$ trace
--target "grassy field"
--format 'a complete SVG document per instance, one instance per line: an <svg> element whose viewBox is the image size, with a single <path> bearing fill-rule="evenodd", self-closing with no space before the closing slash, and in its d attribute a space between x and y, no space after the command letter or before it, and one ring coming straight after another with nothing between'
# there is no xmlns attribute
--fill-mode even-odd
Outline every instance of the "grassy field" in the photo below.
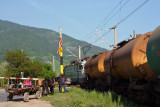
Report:
<svg viewBox="0 0 160 107"><path fill-rule="evenodd" d="M43 100L50 101L51 104L55 107L135 107L137 106L133 103L128 101L120 96L118 96L114 93L113 92L101 93L94 91L86 91L80 88L72 88L66 93L60 93L56 90L54 95L44 96L42 98Z"/></svg>

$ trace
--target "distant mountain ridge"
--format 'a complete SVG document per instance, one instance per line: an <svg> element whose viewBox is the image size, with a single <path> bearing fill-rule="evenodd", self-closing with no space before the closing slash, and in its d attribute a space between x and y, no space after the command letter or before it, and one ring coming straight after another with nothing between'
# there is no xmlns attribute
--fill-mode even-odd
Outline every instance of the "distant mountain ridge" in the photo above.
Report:
<svg viewBox="0 0 160 107"><path fill-rule="evenodd" d="M52 30L51 30L40 28L31 27L22 25L7 21L0 20L0 53L5 53L7 49L8 50L22 49L23 50L33 59L37 59L41 61L45 61L43 59L44 56L52 56L54 55L57 62L57 64L59 60L59 56L56 53L58 48L59 34L59 33ZM88 55L91 56L99 52L102 52L107 50L96 46L94 46L88 43L83 41L77 40L65 34L61 34L63 35L63 44L64 58L64 62L68 63L66 62L69 60L74 58L64 57L69 53L65 50L67 46L68 47L76 47L84 45L91 45L92 47L91 51L88 52ZM1 54L0 55L1 58L5 55Z"/></svg>

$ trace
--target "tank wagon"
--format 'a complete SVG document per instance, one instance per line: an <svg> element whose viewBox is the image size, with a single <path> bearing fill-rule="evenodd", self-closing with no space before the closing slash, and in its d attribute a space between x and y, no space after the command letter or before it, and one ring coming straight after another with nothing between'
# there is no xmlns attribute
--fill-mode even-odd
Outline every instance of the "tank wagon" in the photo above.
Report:
<svg viewBox="0 0 160 107"><path fill-rule="evenodd" d="M80 61L74 60L70 62L70 64L65 66L64 69L64 74L67 79L68 82L69 80L71 84L78 85L82 85L85 80L85 77L84 66L86 62L84 59L84 61Z"/></svg>
<svg viewBox="0 0 160 107"><path fill-rule="evenodd" d="M130 39L127 41L123 41L119 43L117 48L109 51L103 52L93 56L87 60L86 64L85 65L85 72L87 77L86 82L87 87L91 89L95 88L101 91L108 90L110 89L114 91L119 94L122 94L142 103L147 103L160 104L160 71L160 26L153 31L154 32L149 32L144 34L140 34L135 38Z"/></svg>

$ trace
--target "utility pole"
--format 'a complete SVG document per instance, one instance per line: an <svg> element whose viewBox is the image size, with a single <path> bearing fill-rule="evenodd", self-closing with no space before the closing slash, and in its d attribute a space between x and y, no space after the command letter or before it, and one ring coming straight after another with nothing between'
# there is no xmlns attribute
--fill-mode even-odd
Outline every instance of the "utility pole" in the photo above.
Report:
<svg viewBox="0 0 160 107"><path fill-rule="evenodd" d="M117 26L116 25L110 29L114 29L114 48L117 48Z"/></svg>
<svg viewBox="0 0 160 107"><path fill-rule="evenodd" d="M21 48L21 53L23 53L23 50Z"/></svg>
<svg viewBox="0 0 160 107"><path fill-rule="evenodd" d="M23 55L23 50L21 48L21 55Z"/></svg>
<svg viewBox="0 0 160 107"><path fill-rule="evenodd" d="M82 47L78 46L79 50L79 60L81 60L81 48Z"/></svg>
<svg viewBox="0 0 160 107"><path fill-rule="evenodd" d="M55 64L54 55L53 57L53 65L52 63L53 67L53 72L55 72Z"/></svg>
<svg viewBox="0 0 160 107"><path fill-rule="evenodd" d="M114 26L114 33L115 43L115 47L117 47L117 26Z"/></svg>

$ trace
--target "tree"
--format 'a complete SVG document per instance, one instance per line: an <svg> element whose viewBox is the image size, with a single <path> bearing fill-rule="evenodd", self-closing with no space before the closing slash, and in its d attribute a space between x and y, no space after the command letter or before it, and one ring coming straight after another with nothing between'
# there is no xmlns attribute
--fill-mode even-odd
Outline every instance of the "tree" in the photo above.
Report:
<svg viewBox="0 0 160 107"><path fill-rule="evenodd" d="M30 68L29 73L31 77L38 77L42 75L44 70L43 64L41 62L37 61L33 61L31 64Z"/></svg>
<svg viewBox="0 0 160 107"><path fill-rule="evenodd" d="M53 72L52 67L50 64L44 64L38 61L31 61L28 57L26 53L20 50L15 50L13 51L7 51L4 59L8 62L7 70L5 74L7 74L4 76L13 77L19 77L21 72L24 72L24 77L31 77L38 78L36 77L47 78L51 78L56 76L57 75Z"/></svg>
<svg viewBox="0 0 160 107"><path fill-rule="evenodd" d="M52 78L56 77L56 73L52 71L54 70L53 69L51 65L49 64L43 64L44 70L41 76L38 77L43 78Z"/></svg>
<svg viewBox="0 0 160 107"><path fill-rule="evenodd" d="M5 55L5 58L4 58L8 63L7 69L6 76L10 76L19 77L21 72L25 72L23 73L27 74L29 73L29 68L28 68L30 65L31 61L23 51L19 50L10 51L8 50Z"/></svg>
<svg viewBox="0 0 160 107"><path fill-rule="evenodd" d="M7 71L6 67L8 66L8 63L4 62L0 64L0 77L6 76L5 75L6 70Z"/></svg>

